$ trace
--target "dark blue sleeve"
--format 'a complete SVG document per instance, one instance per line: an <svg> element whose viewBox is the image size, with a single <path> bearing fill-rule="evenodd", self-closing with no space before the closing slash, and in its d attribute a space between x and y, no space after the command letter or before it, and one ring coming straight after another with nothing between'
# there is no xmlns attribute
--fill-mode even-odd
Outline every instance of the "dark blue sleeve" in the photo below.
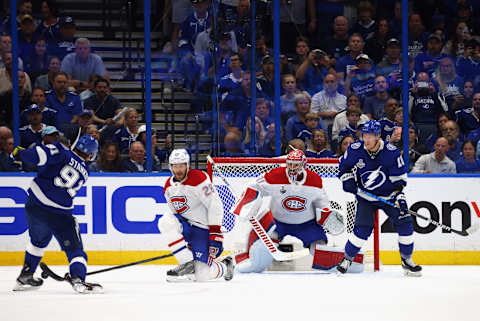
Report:
<svg viewBox="0 0 480 321"><path fill-rule="evenodd" d="M389 178L391 182L394 186L406 186L407 182L407 176L403 158L399 150L395 148L390 154L391 159L389 161Z"/></svg>

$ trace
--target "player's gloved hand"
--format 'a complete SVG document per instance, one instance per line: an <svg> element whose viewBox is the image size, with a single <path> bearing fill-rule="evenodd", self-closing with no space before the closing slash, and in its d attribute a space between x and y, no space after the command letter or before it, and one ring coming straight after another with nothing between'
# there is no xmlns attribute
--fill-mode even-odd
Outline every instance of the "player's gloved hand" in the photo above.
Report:
<svg viewBox="0 0 480 321"><path fill-rule="evenodd" d="M26 149L20 146L18 146L16 147L15 148L12 153L13 157L18 160L19 158L19 153L20 151Z"/></svg>
<svg viewBox="0 0 480 321"><path fill-rule="evenodd" d="M409 215L408 210L408 203L407 205L405 194L402 192L400 192L395 195L394 200L395 205L399 208L400 212L400 218L404 217Z"/></svg>
<svg viewBox="0 0 480 321"><path fill-rule="evenodd" d="M355 181L354 174L352 173L344 173L340 178L340 179L342 182L343 186L343 190L346 192L352 193L356 195L358 193L358 189L357 185Z"/></svg>
<svg viewBox="0 0 480 321"><path fill-rule="evenodd" d="M210 258L214 259L218 257L223 251L223 235L221 231L221 226L217 225L210 225L209 228L209 254Z"/></svg>

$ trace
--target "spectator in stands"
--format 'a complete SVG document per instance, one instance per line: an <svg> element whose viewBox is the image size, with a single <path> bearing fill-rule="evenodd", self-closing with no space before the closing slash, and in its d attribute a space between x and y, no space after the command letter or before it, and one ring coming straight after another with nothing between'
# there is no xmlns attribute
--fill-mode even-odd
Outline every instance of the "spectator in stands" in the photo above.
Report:
<svg viewBox="0 0 480 321"><path fill-rule="evenodd" d="M241 87L244 72L242 69L242 59L239 53L234 53L230 56L229 63L229 67L231 72L227 75L223 76L219 81L219 93L225 95L233 90Z"/></svg>
<svg viewBox="0 0 480 321"><path fill-rule="evenodd" d="M438 117L436 129L436 131L428 137L425 143L429 150L433 152L434 145L437 139L442 136L443 127L444 127L447 122L447 121L451 120L450 114L446 112L442 112ZM417 131L417 136L419 136L418 129Z"/></svg>
<svg viewBox="0 0 480 321"><path fill-rule="evenodd" d="M353 25L350 34L359 33L363 37L364 41L366 41L371 38L375 35L376 23L374 19L375 13L375 7L368 1L360 1L357 8L358 18L357 22Z"/></svg>
<svg viewBox="0 0 480 321"><path fill-rule="evenodd" d="M0 124L10 125L13 120L13 90L11 87L9 90L0 94ZM18 88L19 110L22 111L26 109L31 103L31 92L26 90L26 73L18 69ZM2 72L0 68L0 73Z"/></svg>
<svg viewBox="0 0 480 321"><path fill-rule="evenodd" d="M409 129L409 169L411 172L416 162L420 157L421 156L429 153L430 152L425 144L419 142L416 128L414 126L410 126Z"/></svg>
<svg viewBox="0 0 480 321"><path fill-rule="evenodd" d="M115 131L113 140L119 147L121 153L125 155L129 151L131 144L137 140L138 132L138 115L137 111L133 108L129 108L125 113L124 120L124 125Z"/></svg>
<svg viewBox="0 0 480 321"><path fill-rule="evenodd" d="M255 117L255 139L256 140L252 141L252 134L251 119L247 119L246 127L244 131L244 139L242 143L244 150L246 154L251 156L255 156L259 155L262 148L265 143L266 139L266 131L259 117Z"/></svg>
<svg viewBox="0 0 480 321"><path fill-rule="evenodd" d="M328 148L328 139L326 133L321 129L314 129L312 132L312 136L309 144L307 149L305 153L306 157L319 158L330 158L335 156Z"/></svg>
<svg viewBox="0 0 480 321"><path fill-rule="evenodd" d="M87 134L91 136L97 140L97 142L100 142L100 133L97 126L94 124L88 124L86 128L86 134ZM101 147L100 145L99 147Z"/></svg>
<svg viewBox="0 0 480 321"><path fill-rule="evenodd" d="M57 127L57 111L53 109L49 108L45 106L46 98L44 90L40 88L34 88L31 98L31 102L35 105L39 107L42 113L42 122L47 125ZM28 116L29 109L33 106L31 105L23 111L20 116L20 127L28 125Z"/></svg>
<svg viewBox="0 0 480 321"><path fill-rule="evenodd" d="M257 79L262 91L265 95L271 99L273 99L274 95L274 63L273 56L266 55L262 60L262 70L260 75L258 75Z"/></svg>
<svg viewBox="0 0 480 321"><path fill-rule="evenodd" d="M409 103L409 108L411 119L419 131L419 140L422 144L430 135L435 133L436 129L437 119L442 112L448 112L448 107L442 98L441 100L439 95L435 93L435 89L427 73L423 72L418 74L414 87L411 91L412 94Z"/></svg>
<svg viewBox="0 0 480 321"><path fill-rule="evenodd" d="M122 162L122 170L125 172L135 173L136 172L147 172L145 157L145 149L142 143L137 141L132 143L130 147L129 154L130 157ZM152 171L157 171L162 170L157 167L154 162L152 165Z"/></svg>
<svg viewBox="0 0 480 321"><path fill-rule="evenodd" d="M399 105L398 101L393 98L389 98L386 102L384 106L384 110L383 117L379 121L381 125L381 138L386 142L390 142L390 140L394 141L398 141L400 137L394 137L398 135L398 129L396 134L395 129L400 127L396 126L402 126L402 123L396 123L395 119L395 115Z"/></svg>
<svg viewBox="0 0 480 321"><path fill-rule="evenodd" d="M344 136L339 142L337 149L337 153L333 156L338 158L344 155L351 143L355 142L355 139L351 136Z"/></svg>
<svg viewBox="0 0 480 321"><path fill-rule="evenodd" d="M381 61L385 54L388 41L390 34L388 24L388 19L380 19L378 22L375 33L373 36L365 40L365 48L364 52L372 59L375 64L377 64Z"/></svg>
<svg viewBox="0 0 480 321"><path fill-rule="evenodd" d="M4 61L4 57L3 57L5 53L11 53L12 51L12 41L10 35L5 34L1 34L3 35L0 35L0 68L5 66ZM23 61L19 56L18 58L18 69L23 70L24 68Z"/></svg>
<svg viewBox="0 0 480 321"><path fill-rule="evenodd" d="M420 156L411 172L414 173L437 173L452 174L456 173L455 163L450 159L446 155L448 148L448 142L446 138L442 137L437 139L434 148L434 152L424 155Z"/></svg>
<svg viewBox="0 0 480 321"><path fill-rule="evenodd" d="M458 22L456 26L454 34L451 35L449 39L446 43L443 49L443 53L447 54L454 59L461 58L465 57L465 43L473 37L470 33L470 30L465 22Z"/></svg>
<svg viewBox="0 0 480 321"><path fill-rule="evenodd" d="M58 57L61 61L67 55L75 52L76 43L75 33L76 35L76 27L75 22L73 18L69 16L65 16L60 19L59 37L54 39L49 45L49 54Z"/></svg>
<svg viewBox="0 0 480 321"><path fill-rule="evenodd" d="M473 103L474 87L473 82L470 80L465 80L463 88L463 92L458 94L454 97L454 101L451 107L452 111L456 112L462 109L470 108L471 107Z"/></svg>
<svg viewBox="0 0 480 321"><path fill-rule="evenodd" d="M87 129L89 125L93 123L93 113L91 110L85 109L83 110L82 110L78 117L78 121L75 123L66 123L62 125L62 132L68 137L76 137L76 136L80 130L81 135L83 135L87 133Z"/></svg>
<svg viewBox="0 0 480 321"><path fill-rule="evenodd" d="M480 127L480 93L475 93L472 100L472 104L470 108L461 109L455 111L455 120L459 126L462 133L466 136L472 131Z"/></svg>
<svg viewBox="0 0 480 321"><path fill-rule="evenodd" d="M455 69L454 61L449 57L445 57L440 59L438 64L433 82L438 88L439 92L444 96L449 107L452 108L456 95L460 94L463 88L463 79L457 76Z"/></svg>
<svg viewBox="0 0 480 321"><path fill-rule="evenodd" d="M474 39L470 39L472 40L466 42L465 49L465 58L457 58L456 68L457 66L457 72L462 79L467 79L472 80L476 92L480 90L480 43Z"/></svg>
<svg viewBox="0 0 480 321"><path fill-rule="evenodd" d="M305 91L312 95L322 90L322 83L323 79L330 70L330 60L328 56L324 51L319 49L315 49L310 52L308 56L298 68L296 74L296 78L301 84Z"/></svg>
<svg viewBox="0 0 480 321"><path fill-rule="evenodd" d="M43 19L41 23L37 27L35 31L36 34L43 37L47 40L47 43L49 43L58 37L60 32L60 23L58 6L55 0L45 0L41 2L41 11Z"/></svg>
<svg viewBox="0 0 480 321"><path fill-rule="evenodd" d="M306 60L310 51L308 38L301 36L297 38L296 43L295 55L294 56L292 62L293 71L296 73L296 70L297 72L299 66Z"/></svg>
<svg viewBox="0 0 480 321"><path fill-rule="evenodd" d="M196 1L192 1L193 11L182 23L180 29L180 38L178 42L178 46L182 51L187 52L193 52L193 47L195 43L196 38L199 33L205 30L210 27L211 20L209 16L210 16L210 12L208 10L210 0L196 0Z"/></svg>
<svg viewBox="0 0 480 321"><path fill-rule="evenodd" d="M425 52L418 54L415 58L415 70L417 73L424 72L428 73L431 78L438 65L439 61L443 58L448 57L446 54L442 53L443 43L441 37L433 33L428 37L427 48Z"/></svg>
<svg viewBox="0 0 480 321"><path fill-rule="evenodd" d="M256 98L256 103L255 116L259 118L264 128L266 128L275 121L273 119L270 115L270 108L271 102L263 98Z"/></svg>
<svg viewBox="0 0 480 321"><path fill-rule="evenodd" d="M456 173L469 173L473 174L476 173L480 173L480 159L476 158L476 145L470 140L466 140L462 146L462 157L455 161L456 169Z"/></svg>
<svg viewBox="0 0 480 321"><path fill-rule="evenodd" d="M301 133L302 130L307 129L305 122L305 118L306 114L310 111L311 97L306 93L300 93L295 96L294 100L297 114L288 119L285 129L285 137L287 141L289 141L294 138L298 137L297 135ZM326 130L325 126L321 120L319 120L318 128Z"/></svg>
<svg viewBox="0 0 480 321"><path fill-rule="evenodd" d="M351 69L356 66L356 58L362 53L364 46L364 42L363 38L360 34L356 33L350 36L348 44L349 51L346 55L339 58L336 62L335 70L337 74L337 79L342 83L344 82L346 77L350 72Z"/></svg>
<svg viewBox="0 0 480 321"><path fill-rule="evenodd" d="M8 151L9 150L7 142L8 139L13 137L13 133L8 127L4 126L0 126L0 172L13 172L18 171L18 167L14 163L13 159Z"/></svg>
<svg viewBox="0 0 480 321"><path fill-rule="evenodd" d="M318 39L319 47L324 49L325 51L332 60L335 59L335 61L347 54L348 42L348 30L349 26L348 21L344 16L337 16L333 22L333 34L328 36L326 39Z"/></svg>
<svg viewBox="0 0 480 321"><path fill-rule="evenodd" d="M66 74L64 72L60 72L55 75L53 82L53 91L48 92L46 98L46 105L53 109L57 111L57 122L58 126L62 127L64 123L75 123L78 119L78 115L82 112L82 108L79 96L71 92L67 91L67 83L68 79Z"/></svg>
<svg viewBox="0 0 480 321"><path fill-rule="evenodd" d="M293 150L296 149L298 149L304 152L304 153L306 152L306 148L305 143L304 141L298 138L295 138L287 142L287 144L285 154L287 154Z"/></svg>
<svg viewBox="0 0 480 321"><path fill-rule="evenodd" d="M88 109L93 111L93 121L98 124L106 124L108 125L113 124L113 119L116 111L122 108L118 99L111 95L110 94L109 80L99 77L94 83L94 93L96 94L85 100L84 104L84 108Z"/></svg>
<svg viewBox="0 0 480 321"><path fill-rule="evenodd" d="M26 111L29 125L20 128L20 146L24 148L28 148L36 145L41 144L42 140L41 134L43 129L47 126L42 121L42 112L39 106L34 104Z"/></svg>
<svg viewBox="0 0 480 321"><path fill-rule="evenodd" d="M276 152L276 132L275 123L271 123L267 128L266 141L264 145L262 147L259 153L259 156L270 157L277 156L275 150ZM286 143L284 139L284 128L280 126L280 151L284 151Z"/></svg>
<svg viewBox="0 0 480 321"><path fill-rule="evenodd" d="M80 91L85 90L88 86L89 74L97 74L107 79L108 79L108 75L101 57L95 54L91 53L90 42L87 38L78 38L75 42L75 52L67 55L65 57L62 61L61 67L61 71L65 72L68 76L69 81L69 85L74 87Z"/></svg>
<svg viewBox="0 0 480 321"><path fill-rule="evenodd" d="M0 95L12 90L12 52L6 52L2 54L2 58L4 62L4 66L0 70ZM19 71L22 71L22 76L26 77L25 78L24 89L27 92L31 93L32 91L31 83L30 78L28 74L23 72L21 68L19 68Z"/></svg>
<svg viewBox="0 0 480 321"><path fill-rule="evenodd" d="M32 81L36 81L36 78L41 75L48 73L49 67L49 59L51 59L47 56L46 49L46 44L45 39L40 37L36 39L35 44L34 50L29 57L24 58L25 64L25 71L29 73L32 79Z"/></svg>
<svg viewBox="0 0 480 321"><path fill-rule="evenodd" d="M177 46L177 41L179 36L180 30L181 25L192 12L193 10L192 5L190 0L179 0L171 2L172 8L172 19L171 17L172 27L171 42L173 50L173 54L176 50Z"/></svg>
<svg viewBox="0 0 480 321"><path fill-rule="evenodd" d="M333 143L338 139L338 135L341 129L345 128L349 122L346 116L346 109L335 116L332 128L332 135L331 139ZM354 107L358 107L361 111L361 103L359 98L354 94L353 94L348 97L347 102L347 108ZM368 116L362 113L359 122L364 123L369 120Z"/></svg>
<svg viewBox="0 0 480 321"><path fill-rule="evenodd" d="M394 17L389 22L389 29L393 37L399 38L401 37L402 29L402 25L401 20L402 22L402 0L396 0L394 6Z"/></svg>
<svg viewBox="0 0 480 321"><path fill-rule="evenodd" d="M102 146L101 152L99 158L94 162L88 165L91 172L118 172L122 171L122 167L120 153L118 146L115 142L107 141Z"/></svg>
<svg viewBox="0 0 480 321"><path fill-rule="evenodd" d="M228 26L234 31L238 46L239 54L243 55L247 54L247 44L251 44L251 19L251 11L250 0L239 0L237 5L235 9L230 16L226 17L229 21L231 26Z"/></svg>
<svg viewBox="0 0 480 321"><path fill-rule="evenodd" d="M41 88L46 91L49 90L53 89L53 80L55 76L58 72L60 72L61 61L56 57L51 57L49 58L48 67L48 73L46 74L40 75L36 78L34 87L38 87Z"/></svg>
<svg viewBox="0 0 480 321"><path fill-rule="evenodd" d="M316 113L309 112L305 115L305 119L304 123L306 127L306 128L302 130L297 134L297 138L302 139L306 144L307 145L311 139L313 130L317 128L319 123L320 117L318 117Z"/></svg>
<svg viewBox="0 0 480 321"><path fill-rule="evenodd" d="M347 98L343 95L338 92L338 82L335 74L329 73L324 77L323 82L323 90L317 93L312 97L311 112L317 113L317 114L323 121L326 126L329 126L333 124L333 120L338 113L346 109Z"/></svg>
<svg viewBox="0 0 480 321"><path fill-rule="evenodd" d="M162 167L162 162L166 161L168 157L168 151L160 148L157 144L157 135L154 129L152 127L151 135L152 157L152 164L156 164L154 166L159 169ZM137 141L140 141L143 145L146 150L147 147L146 139L147 137L147 130L146 125L141 125L138 130Z"/></svg>
<svg viewBox="0 0 480 321"><path fill-rule="evenodd" d="M223 142L223 152L222 154L227 157L241 156L245 156L244 150L243 150L241 142L241 136L238 131L228 131L225 135Z"/></svg>
<svg viewBox="0 0 480 321"><path fill-rule="evenodd" d="M375 95L375 72L373 64L367 54L361 54L357 56L355 61L356 65L352 67L347 75L345 86L348 94L354 93L362 100L369 96Z"/></svg>
<svg viewBox="0 0 480 321"><path fill-rule="evenodd" d="M408 26L408 34L409 38L408 47L408 53L414 58L425 51L425 45L428 39L428 34L425 29L420 13L413 13L409 15Z"/></svg>
<svg viewBox="0 0 480 321"><path fill-rule="evenodd" d="M346 126L338 132L338 137L337 135L336 141L341 141L345 136L349 136L353 137L356 141L360 139L359 135L359 131L365 122L360 119L362 113L360 108L356 106L349 106L346 111L346 117L348 122Z"/></svg>
<svg viewBox="0 0 480 321"><path fill-rule="evenodd" d="M386 43L386 47L385 51L386 53L381 61L377 65L376 71L377 75L381 75L386 77L390 75L394 72L400 72L401 54L401 48L400 41L395 38L390 38Z"/></svg>
<svg viewBox="0 0 480 321"><path fill-rule="evenodd" d="M473 33L478 34L480 31L480 27L478 17L478 15L473 15L472 8L470 4L466 1L462 1L464 2L457 5L456 12L456 16L453 21L453 26L457 25L459 22L463 22L470 26L473 31ZM470 3L473 3L477 1L475 1L470 1Z"/></svg>
<svg viewBox="0 0 480 321"><path fill-rule="evenodd" d="M282 76L281 81L282 88L284 93L280 98L281 113L282 123L286 123L287 119L294 115L296 112L294 101L295 95L300 92L297 86L295 75L287 74Z"/></svg>
<svg viewBox="0 0 480 321"><path fill-rule="evenodd" d="M447 121L442 129L442 136L446 138L448 142L449 148L447 152L447 156L453 161L455 161L461 157L462 151L462 147L463 142L460 136L459 128L456 122L452 120Z"/></svg>
<svg viewBox="0 0 480 321"><path fill-rule="evenodd" d="M34 20L32 16L28 14L26 14L20 17L20 29L18 33L18 47L19 49L18 54L22 59L25 63L27 59L33 54L35 45L35 39L34 35L35 27ZM28 71L28 69L25 70Z"/></svg>
<svg viewBox="0 0 480 321"><path fill-rule="evenodd" d="M94 74L89 75L88 88L83 91L79 94L80 99L82 103L82 106L84 106L84 104L85 100L95 95L95 90L94 92L95 85L95 81L100 78L102 78L100 75Z"/></svg>

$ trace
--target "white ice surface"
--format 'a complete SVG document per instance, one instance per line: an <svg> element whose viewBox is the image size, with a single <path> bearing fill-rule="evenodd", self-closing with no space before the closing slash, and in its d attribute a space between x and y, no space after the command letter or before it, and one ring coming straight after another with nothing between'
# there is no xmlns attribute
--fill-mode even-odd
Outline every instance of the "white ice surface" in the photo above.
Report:
<svg viewBox="0 0 480 321"><path fill-rule="evenodd" d="M425 266L422 278L404 278L400 266L382 266L382 272L341 276L313 273L272 272L261 274L236 275L231 282L220 281L206 283L181 283L173 284L165 282L165 272L170 266L147 265L132 267L91 276L88 280L101 283L105 290L105 294L89 295L76 294L67 283L47 279L40 290L28 292L11 292L20 267L0 267L0 321L7 321L77 321L141 321L158 320L167 321L188 320L192 321L205 320L225 321L236 320L290 320L295 321L312 320L378 320L427 321L431 320L468 321L480 320L480 266ZM52 266L58 274L64 274L67 268L63 266ZM91 266L90 272L103 267Z"/></svg>

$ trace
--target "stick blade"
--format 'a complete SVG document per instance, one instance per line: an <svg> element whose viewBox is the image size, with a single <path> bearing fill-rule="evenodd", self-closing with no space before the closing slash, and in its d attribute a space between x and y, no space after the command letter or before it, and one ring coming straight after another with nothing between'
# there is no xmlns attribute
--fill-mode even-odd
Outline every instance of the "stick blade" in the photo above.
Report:
<svg viewBox="0 0 480 321"><path fill-rule="evenodd" d="M305 248L301 249L302 250L291 252L285 252L277 250L274 254L273 252L272 255L276 261L289 261L298 259L306 256L310 254L310 253L309 249Z"/></svg>

